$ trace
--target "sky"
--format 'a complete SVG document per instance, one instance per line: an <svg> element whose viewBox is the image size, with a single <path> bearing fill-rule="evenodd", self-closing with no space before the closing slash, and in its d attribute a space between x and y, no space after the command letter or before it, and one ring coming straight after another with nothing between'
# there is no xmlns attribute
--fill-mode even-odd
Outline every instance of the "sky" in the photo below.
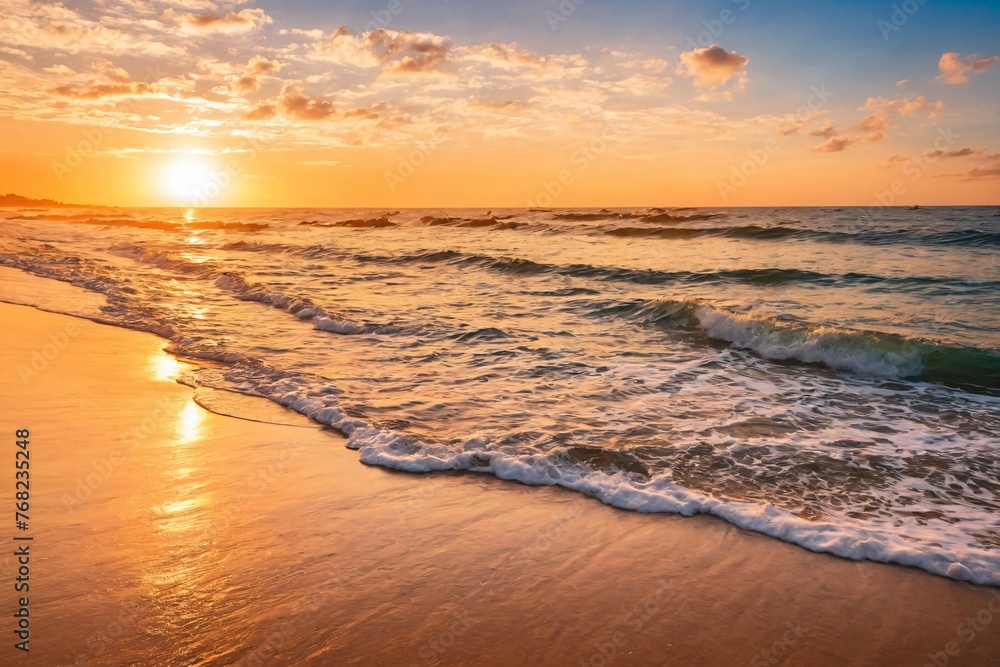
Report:
<svg viewBox="0 0 1000 667"><path fill-rule="evenodd" d="M0 192L79 203L130 206L263 207L566 207L1000 204L1000 3L932 0L813 2L786 0L510 0L346 0L96 0L64 3L0 0Z"/></svg>

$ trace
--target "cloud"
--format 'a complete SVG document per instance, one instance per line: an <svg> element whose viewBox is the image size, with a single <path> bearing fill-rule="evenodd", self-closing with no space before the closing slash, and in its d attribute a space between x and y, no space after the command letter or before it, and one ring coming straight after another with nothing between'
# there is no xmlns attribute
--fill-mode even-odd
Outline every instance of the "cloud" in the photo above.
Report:
<svg viewBox="0 0 1000 667"><path fill-rule="evenodd" d="M965 172L939 175L935 178L958 178L968 181L995 179L1000 179L1000 154L994 154L986 157L986 162ZM983 151L977 151L978 154Z"/></svg>
<svg viewBox="0 0 1000 667"><path fill-rule="evenodd" d="M899 88L903 87L908 83L908 79L903 79L901 80L896 82L895 86Z"/></svg>
<svg viewBox="0 0 1000 667"><path fill-rule="evenodd" d="M103 75L106 79L120 83L125 83L131 81L131 78L125 70L115 65L111 61L104 59L98 59L92 63L92 69Z"/></svg>
<svg viewBox="0 0 1000 667"><path fill-rule="evenodd" d="M831 138L838 134L838 130L828 118L824 123L823 127L819 129L810 131L808 136L816 137Z"/></svg>
<svg viewBox="0 0 1000 667"><path fill-rule="evenodd" d="M52 92L57 95L82 99L98 99L108 97L131 97L154 94L159 92L158 88L149 84L138 82L128 82L130 83L98 84L83 88L75 88L68 85L56 87Z"/></svg>
<svg viewBox="0 0 1000 667"><path fill-rule="evenodd" d="M268 60L261 55L256 55L251 58L246 67L244 74L230 77L230 81L234 90L242 94L250 93L258 91L263 80L280 71L283 66L280 62Z"/></svg>
<svg viewBox="0 0 1000 667"><path fill-rule="evenodd" d="M978 155L982 153L984 149L975 150L968 148L964 148L954 151L945 151L937 150L930 154L934 157L951 158L964 157L974 155Z"/></svg>
<svg viewBox="0 0 1000 667"><path fill-rule="evenodd" d="M941 73L935 80L950 85L958 85L968 81L970 73L981 73L992 67L1000 60L1000 56L992 56L987 58L977 59L975 55L962 57L956 52L943 53L939 62L939 68Z"/></svg>
<svg viewBox="0 0 1000 667"><path fill-rule="evenodd" d="M182 31L191 34L244 34L258 31L265 25L271 23L272 19L261 9L245 9L238 12L214 13L201 14L197 13L180 14L171 7L163 12L163 18L178 25Z"/></svg>
<svg viewBox="0 0 1000 667"><path fill-rule="evenodd" d="M512 70L522 68L539 68L544 67L548 64L546 58L518 48L516 43L510 44L496 42L485 45L466 47L462 54L470 60L482 62L499 69Z"/></svg>
<svg viewBox="0 0 1000 667"><path fill-rule="evenodd" d="M843 136L841 137L832 137L822 144L811 149L814 152L826 153L839 152L843 151L849 146L859 141L859 138Z"/></svg>
<svg viewBox="0 0 1000 667"><path fill-rule="evenodd" d="M777 132L778 136L786 137L797 133L802 130L805 124L802 120L797 120L793 122L784 122L778 127Z"/></svg>
<svg viewBox="0 0 1000 667"><path fill-rule="evenodd" d="M67 66L62 64L58 64L48 67L43 67L41 71L50 74L62 76L72 76L77 75L75 71Z"/></svg>
<svg viewBox="0 0 1000 667"><path fill-rule="evenodd" d="M274 104L264 103L255 107L250 111L246 113L244 117L248 120L265 120L270 119L276 116L278 112Z"/></svg>
<svg viewBox="0 0 1000 667"><path fill-rule="evenodd" d="M1000 178L1000 161L990 166L984 167L978 167L971 170L962 175L963 179L968 180L991 179Z"/></svg>
<svg viewBox="0 0 1000 667"><path fill-rule="evenodd" d="M336 108L332 102L321 98L307 96L299 85L294 83L286 83L282 90L278 100L278 105L283 113L292 118L303 120L320 120L328 118L336 112Z"/></svg>
<svg viewBox="0 0 1000 667"><path fill-rule="evenodd" d="M490 113L501 114L510 114L521 113L527 107L524 102L516 100L496 101L480 100L475 98L467 103L469 107L475 109L481 109Z"/></svg>
<svg viewBox="0 0 1000 667"><path fill-rule="evenodd" d="M869 98L859 110L869 112L860 121L850 128L856 135L838 135L829 120L823 128L809 132L810 136L828 137L828 141L811 149L815 152L839 152L856 143L876 143L887 138L890 130L894 125L893 119L896 115L901 118L913 118L925 113L930 120L944 112L944 105L941 99L931 104L924 95L911 99L907 98L889 99L881 97Z"/></svg>
<svg viewBox="0 0 1000 667"><path fill-rule="evenodd" d="M389 61L384 68L385 73L402 74L422 73L435 70L444 62L448 55L451 41L447 38L425 33L417 33L410 31L400 33L379 29L367 34L368 45L373 49L380 60Z"/></svg>
<svg viewBox="0 0 1000 667"><path fill-rule="evenodd" d="M265 57L258 55L254 55L247 64L247 73L253 75L257 75L275 73L281 71L282 65L276 61L268 61Z"/></svg>
<svg viewBox="0 0 1000 667"><path fill-rule="evenodd" d="M160 23L147 26L144 22L135 35L130 29L120 29L113 20L95 21L88 19L75 10L57 2L35 2L31 0L4 0L0 5L0 43L6 52L32 61L34 57L13 46L74 54L87 53L109 55L151 56L155 57L184 56L185 50L178 45L167 44L160 38L166 36Z"/></svg>
<svg viewBox="0 0 1000 667"><path fill-rule="evenodd" d="M157 0L162 4L167 4L187 10L194 11L218 11L219 5L212 0ZM235 5L244 4L251 0L231 0L222 4Z"/></svg>
<svg viewBox="0 0 1000 667"><path fill-rule="evenodd" d="M34 57L22 49L12 48L4 46L0 46L0 53L5 53L17 57L23 58L29 61L33 61Z"/></svg>
<svg viewBox="0 0 1000 667"><path fill-rule="evenodd" d="M694 79L696 85L709 91L715 91L723 87L731 80L738 77L734 90L738 92L743 90L747 79L746 74L746 67L750 59L735 52L728 52L717 44L713 44L709 47L697 48L680 54L681 65L678 69L678 73Z"/></svg>
<svg viewBox="0 0 1000 667"><path fill-rule="evenodd" d="M910 160L929 159L948 159L982 155L985 149L972 149L967 147L951 151L938 150L926 151L919 156L910 158L898 155L892 155L888 157L882 166L887 167L897 163Z"/></svg>
<svg viewBox="0 0 1000 667"><path fill-rule="evenodd" d="M382 67L384 73L389 75L423 73L437 70L447 59L451 45L450 39L430 33L418 33L411 30L400 32L380 28L360 35L355 35L342 26L327 39L313 43L311 54L313 58L348 66L360 68Z"/></svg>

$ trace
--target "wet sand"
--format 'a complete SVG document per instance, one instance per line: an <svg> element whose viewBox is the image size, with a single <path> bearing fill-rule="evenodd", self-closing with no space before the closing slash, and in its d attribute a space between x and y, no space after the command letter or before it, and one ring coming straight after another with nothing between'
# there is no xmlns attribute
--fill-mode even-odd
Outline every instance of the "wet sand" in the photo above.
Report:
<svg viewBox="0 0 1000 667"><path fill-rule="evenodd" d="M406 475L361 465L340 437L270 403L207 395L201 401L278 425L214 414L196 404L193 390L174 381L187 367L164 352L162 339L21 306L0 304L0 400L9 460L2 499L13 503L15 429L31 429L31 653L24 656L12 646L16 595L7 582L0 597L6 644L0 648L0 664L63 665L227 665L300 664L339 665L1000 665L1000 589L969 585L899 566L848 561L736 529L717 518L637 514L614 509L567 490L529 487L474 474ZM0 572L8 583L15 577L14 557L0 556ZM6 539L17 533L11 517Z"/></svg>

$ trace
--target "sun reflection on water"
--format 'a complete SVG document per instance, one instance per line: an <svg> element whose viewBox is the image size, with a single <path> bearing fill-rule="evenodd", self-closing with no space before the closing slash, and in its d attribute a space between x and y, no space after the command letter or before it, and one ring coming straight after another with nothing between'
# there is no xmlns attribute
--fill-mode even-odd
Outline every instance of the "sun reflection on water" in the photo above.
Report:
<svg viewBox="0 0 1000 667"><path fill-rule="evenodd" d="M186 368L187 366L168 354L160 353L151 356L147 362L154 380L164 382L171 382L176 380Z"/></svg>
<svg viewBox="0 0 1000 667"><path fill-rule="evenodd" d="M183 410L179 413L176 428L176 445L184 445L189 444L197 440L202 436L201 427L205 417L205 411L192 401L188 401Z"/></svg>

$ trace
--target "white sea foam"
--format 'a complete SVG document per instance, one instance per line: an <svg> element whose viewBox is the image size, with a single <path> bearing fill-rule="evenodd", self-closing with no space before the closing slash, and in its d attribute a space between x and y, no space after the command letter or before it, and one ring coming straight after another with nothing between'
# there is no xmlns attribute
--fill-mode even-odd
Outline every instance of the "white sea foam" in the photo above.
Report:
<svg viewBox="0 0 1000 667"><path fill-rule="evenodd" d="M1000 585L1000 552L971 549L960 534L949 535L929 530L926 535L910 536L866 529L856 525L808 521L768 503L750 503L716 498L676 485L667 474L645 482L625 473L609 473L578 465L569 465L542 454L515 455L480 449L475 441L467 443L467 449L456 452L394 433L372 428L358 428L349 438L348 447L358 450L363 463L415 473L456 470L492 473L499 478L536 486L555 485L580 492L618 508L648 513L711 514L742 528L762 533L809 549L856 560L868 560L916 567L938 575L979 584Z"/></svg>

